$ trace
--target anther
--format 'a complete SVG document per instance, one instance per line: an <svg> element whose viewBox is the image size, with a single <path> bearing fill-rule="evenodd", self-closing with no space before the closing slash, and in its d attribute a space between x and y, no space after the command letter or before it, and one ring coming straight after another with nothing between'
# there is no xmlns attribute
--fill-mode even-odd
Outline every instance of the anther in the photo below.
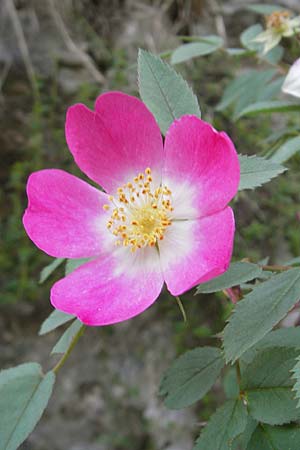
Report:
<svg viewBox="0 0 300 450"><path fill-rule="evenodd" d="M147 246L154 247L156 243L164 238L164 233L167 227L172 224L168 216L169 212L173 210L170 199L165 197L171 196L171 191L165 186L160 186L156 188L151 192L151 184L153 180L151 174L151 170L148 166L143 173L139 173L132 181L125 184L117 189L117 199L123 206L116 206L113 196L108 197L115 205L111 212L111 218L107 223L107 227L114 236L118 237L115 244L117 246L130 247L130 251L133 253L138 249ZM110 209L110 205L104 205L103 209L107 211Z"/></svg>

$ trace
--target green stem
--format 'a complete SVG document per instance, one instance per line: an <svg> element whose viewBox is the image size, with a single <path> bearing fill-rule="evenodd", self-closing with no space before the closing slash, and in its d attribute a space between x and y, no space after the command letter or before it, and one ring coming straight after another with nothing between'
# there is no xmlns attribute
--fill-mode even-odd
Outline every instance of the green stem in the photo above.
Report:
<svg viewBox="0 0 300 450"><path fill-rule="evenodd" d="M73 338L68 349L67 350L52 370L56 375L58 371L59 371L66 361L70 355L77 342L81 336L84 332L86 328L85 324L84 326L83 324Z"/></svg>
<svg viewBox="0 0 300 450"><path fill-rule="evenodd" d="M239 361L237 361L236 364L236 371L238 384L240 387L241 379L241 371Z"/></svg>
<svg viewBox="0 0 300 450"><path fill-rule="evenodd" d="M179 296L175 296L175 298L176 300L183 317L184 322L186 323L187 321L187 317L185 312L184 307Z"/></svg>

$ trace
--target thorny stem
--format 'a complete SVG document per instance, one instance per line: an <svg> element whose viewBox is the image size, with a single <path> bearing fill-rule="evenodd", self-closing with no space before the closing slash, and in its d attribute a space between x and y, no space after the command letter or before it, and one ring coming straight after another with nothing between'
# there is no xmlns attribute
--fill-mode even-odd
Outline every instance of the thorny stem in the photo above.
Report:
<svg viewBox="0 0 300 450"><path fill-rule="evenodd" d="M56 375L57 373L64 364L70 355L73 349L81 336L84 332L86 328L85 324L84 326L83 324L73 338L67 350L52 370Z"/></svg>
<svg viewBox="0 0 300 450"><path fill-rule="evenodd" d="M175 298L176 300L183 317L183 319L185 323L187 322L187 318L186 313L184 309L184 307L179 296L175 296Z"/></svg>
<svg viewBox="0 0 300 450"><path fill-rule="evenodd" d="M268 270L276 272L280 272L289 270L296 267L292 266L288 266L278 265L262 265L261 268L265 269L263 270Z"/></svg>

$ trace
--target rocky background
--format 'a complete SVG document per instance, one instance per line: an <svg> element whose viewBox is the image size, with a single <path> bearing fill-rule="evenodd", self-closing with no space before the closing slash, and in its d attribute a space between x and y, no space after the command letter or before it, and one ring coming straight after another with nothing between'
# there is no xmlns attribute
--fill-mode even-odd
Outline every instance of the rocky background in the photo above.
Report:
<svg viewBox="0 0 300 450"><path fill-rule="evenodd" d="M56 362L49 354L61 331L37 339L38 327L50 312L49 289L55 277L42 286L37 284L41 268L50 262L50 258L40 253L26 237L21 224L22 213L26 205L25 184L29 173L40 168L51 167L64 168L78 175L64 140L64 115L67 107L77 101L92 105L96 95L105 90L118 89L137 95L135 63L139 46L158 53L175 48L180 42L180 35L221 34L231 46L238 46L238 37L241 32L260 18L244 10L248 0L59 0L0 0L0 150L1 154L0 177L1 184L0 273L1 293L0 304L0 367L5 368L27 361L39 361L48 369ZM213 343L211 336L222 329L228 310L227 301L221 297L208 296L194 297L190 292L182 298L190 321L184 325L179 310L173 299L165 293L149 311L131 321L111 327L88 330L66 365L59 374L55 392L45 415L22 449L39 450L190 450L201 426L224 394L219 386L198 407L177 411L167 411L158 395L158 387L161 376L177 353L200 344ZM291 257L300 254L299 220L295 206L298 193L296 180L291 176L288 187L284 177L280 184L260 191L260 205L254 195L240 199L237 209L237 257L251 256L258 259L269 254L275 262L277 255ZM213 108L220 98L227 82L240 67L234 67L230 59L221 55L213 55L178 68L193 86L199 98L207 121L214 117ZM274 122L249 120L243 125L234 125L225 117L216 117L217 123L233 136L239 150L248 153L256 153L256 141ZM294 202L284 205L285 217L278 214L278 201L287 193ZM282 0L280 4L300 12L299 0ZM270 231L269 224L276 221L276 226Z"/></svg>

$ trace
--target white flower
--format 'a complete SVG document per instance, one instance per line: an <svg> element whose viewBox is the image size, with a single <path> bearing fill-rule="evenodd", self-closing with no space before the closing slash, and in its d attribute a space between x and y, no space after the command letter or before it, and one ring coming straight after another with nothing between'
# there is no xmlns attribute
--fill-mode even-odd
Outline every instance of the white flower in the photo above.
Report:
<svg viewBox="0 0 300 450"><path fill-rule="evenodd" d="M265 54L269 52L272 48L276 47L283 37L291 37L299 32L300 32L300 15L292 18L290 17L291 13L288 11L277 11L266 17L266 30L261 33L257 35L254 41L264 44L263 53Z"/></svg>
<svg viewBox="0 0 300 450"><path fill-rule="evenodd" d="M292 96L300 98L300 58L298 58L291 67L283 84L282 89L283 92L292 95Z"/></svg>

